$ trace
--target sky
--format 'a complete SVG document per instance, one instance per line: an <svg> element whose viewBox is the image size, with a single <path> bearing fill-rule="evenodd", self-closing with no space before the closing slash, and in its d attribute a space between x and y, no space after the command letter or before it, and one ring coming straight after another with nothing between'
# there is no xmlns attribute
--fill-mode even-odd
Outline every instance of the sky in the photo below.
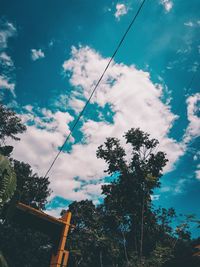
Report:
<svg viewBox="0 0 200 267"><path fill-rule="evenodd" d="M155 206L174 207L178 213L187 214L193 213L200 217L199 203L200 199L200 154L199 150L200 116L200 92L199 88L200 76L199 68L200 60L200 4L199 0L184 1L180 0L147 0L135 23L118 52L66 146L49 174L50 186L53 191L46 208L49 214L56 215L73 200L91 199L96 205L102 201L101 186L116 178L105 176L106 165L102 160L96 158L96 149L105 141L106 137L118 137L124 146L123 134L132 127L138 127L150 134L152 138L157 138L160 144L158 149L167 153L168 163L164 170L161 187L156 189L152 198ZM17 142L6 140L14 145L13 158L27 162L40 175L44 175L62 144L114 51L118 43L140 5L140 0L111 1L107 0L96 1L92 0L28 1L0 0L0 94L1 102L14 109L27 126L27 131L20 135L21 141Z"/></svg>

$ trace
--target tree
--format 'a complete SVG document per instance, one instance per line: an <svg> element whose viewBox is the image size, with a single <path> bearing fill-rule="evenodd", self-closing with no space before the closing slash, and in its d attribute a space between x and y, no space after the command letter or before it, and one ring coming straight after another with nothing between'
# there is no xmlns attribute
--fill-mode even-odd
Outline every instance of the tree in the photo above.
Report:
<svg viewBox="0 0 200 267"><path fill-rule="evenodd" d="M26 126L21 123L21 119L17 116L15 112L7 108L1 104L0 105L0 140L4 141L6 137L9 137L15 140L20 140L20 138L16 136L17 134L22 133L26 130Z"/></svg>
<svg viewBox="0 0 200 267"><path fill-rule="evenodd" d="M48 237L39 232L33 230L26 227L23 223L19 224L13 222L12 215L16 202L20 201L35 208L44 209L49 195L50 195L49 182L48 178L41 177L34 173L33 172L30 165L13 159L2 161L3 173L3 181L1 175L0 184L0 191L3 195L3 199L5 204L2 212L0 215L0 249L7 260L10 267L17 267L26 266L33 267L37 266L44 267L48 266L50 260L51 246L52 248L51 242ZM20 118L11 110L0 104L0 154L9 157L14 147L5 144L6 138L11 138L15 140L19 140L18 134L24 132L26 128L22 123ZM16 183L16 189L14 194L10 201L8 202L12 194L14 188ZM5 185L9 185L9 189L5 190ZM15 178L14 171L16 175L16 181Z"/></svg>
<svg viewBox="0 0 200 267"><path fill-rule="evenodd" d="M6 156L10 156L11 153L13 149L13 147L8 145L5 145L5 142L6 138L10 138L19 141L20 139L17 135L24 132L26 130L26 126L22 124L20 117L16 115L16 113L10 109L1 104L0 105L0 154Z"/></svg>
<svg viewBox="0 0 200 267"><path fill-rule="evenodd" d="M198 225L199 221L191 215L176 228L172 227L177 216L173 208L166 209L164 208L155 209L152 204L151 197L155 188L160 186L160 179L162 175L163 168L167 161L164 153L157 150L158 141L150 138L150 136L139 129L132 129L125 134L125 139L129 149L122 147L119 140L115 138L107 138L105 143L98 148L96 157L104 159L107 163L108 167L106 171L109 174L115 174L115 179L109 184L102 186L102 193L105 197L103 203L97 206L88 200L77 202L70 204L69 208L72 213L72 224L76 225L71 231L69 238L70 261L68 266L73 267L85 266L90 267L94 266L99 267L169 267L189 266L194 267L199 266L199 261L192 256L192 247L194 243L191 239L188 226L188 218Z"/></svg>
<svg viewBox="0 0 200 267"><path fill-rule="evenodd" d="M105 196L105 206L109 213L119 217L121 222L128 230L128 235L126 243L128 247L137 252L138 256L142 259L144 245L145 247L144 232L146 238L150 234L147 221L150 217L152 221L156 221L151 210L151 195L156 187L160 187L160 178L162 175L162 171L167 161L165 153L155 150L159 142L155 139L150 139L149 134L145 133L139 129L131 129L124 136L127 144L131 146L131 152L127 153L121 145L119 140L115 138L107 138L106 142L97 149L97 157L105 160L108 165L108 169L105 171L109 174L114 174L118 173L118 179L112 182L111 184L103 186L103 193ZM145 253L149 253L148 248Z"/></svg>
<svg viewBox="0 0 200 267"><path fill-rule="evenodd" d="M0 214L1 212L1 211L6 202L8 202L11 198L16 188L16 175L13 169L10 165L10 161L5 157L1 155L0 156Z"/></svg>
<svg viewBox="0 0 200 267"><path fill-rule="evenodd" d="M49 188L50 183L48 177L42 177L33 172L30 165L16 160L12 160L17 178L17 183L16 194L21 202L23 202L23 203L31 206L38 209L44 209L47 202L47 199L52 191Z"/></svg>
<svg viewBox="0 0 200 267"><path fill-rule="evenodd" d="M70 259L69 266L77 267L80 266L90 267L97 266L103 267L104 266L114 266L113 264L118 260L120 252L119 248L115 242L113 238L106 233L104 227L104 219L102 210L101 206L97 207L89 200L77 202L76 201L69 205L69 210L73 213L72 220L72 224L75 224L75 228L71 230L71 233L69 239Z"/></svg>
<svg viewBox="0 0 200 267"><path fill-rule="evenodd" d="M2 250L7 260L10 267L15 267L28 266L33 267L38 266L45 267L49 265L52 245L51 240L45 235L39 232L32 229L27 228L22 222L20 223L13 221L12 216L12 209L15 205L16 201L20 201L33 207L39 209L44 208L47 201L47 199L50 194L49 183L48 178L40 177L32 171L30 165L14 160L12 160L17 180L17 184L15 194L11 200L12 204L8 203L4 209L4 212L2 216L2 221L0 224L0 250ZM11 212L11 216L7 216L8 213L10 215Z"/></svg>
<svg viewBox="0 0 200 267"><path fill-rule="evenodd" d="M0 214L1 216L2 209L6 202L8 202L11 198L16 188L16 176L13 169L10 165L10 164L9 160L5 157L1 155L0 156ZM0 252L0 266L3 267L8 267L7 263L1 251Z"/></svg>

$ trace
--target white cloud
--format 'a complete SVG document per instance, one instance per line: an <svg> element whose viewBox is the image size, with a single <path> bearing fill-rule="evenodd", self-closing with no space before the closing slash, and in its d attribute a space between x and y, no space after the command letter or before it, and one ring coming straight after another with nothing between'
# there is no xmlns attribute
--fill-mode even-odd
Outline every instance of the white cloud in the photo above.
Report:
<svg viewBox="0 0 200 267"><path fill-rule="evenodd" d="M197 151L195 155L193 156L193 160L196 161L200 159L200 151Z"/></svg>
<svg viewBox="0 0 200 267"><path fill-rule="evenodd" d="M60 214L63 209L65 209L66 211L67 207L60 207L62 208L58 207L60 208L49 209L45 210L45 213L49 215L54 217L59 218L61 217Z"/></svg>
<svg viewBox="0 0 200 267"><path fill-rule="evenodd" d="M12 23L8 22L3 22L1 19L0 22L0 65L1 69L0 82L0 89L7 89L15 96L14 92L15 84L13 81L13 77L12 72L14 68L14 64L11 58L5 51L7 49L8 43L9 38L10 38L16 35L17 32L16 29ZM11 81L12 79L12 83Z"/></svg>
<svg viewBox="0 0 200 267"><path fill-rule="evenodd" d="M166 151L169 159L168 170L172 169L174 164L184 152L183 146L168 136L169 130L173 123L176 117L170 110L170 106L161 102L162 92L162 86L155 85L151 82L149 73L137 69L133 66L127 66L122 64L112 63L100 85L91 102L103 107L107 104L111 107L113 114L113 123L109 123L105 120L98 122L94 120L84 120L81 129L84 136L84 143L79 143L73 144L70 153L61 153L50 174L51 187L55 194L71 200L79 200L87 198L92 199L98 202L98 196L105 173L103 172L106 168L104 161L96 158L96 151L98 146L104 142L106 137L113 136L121 139L125 131L133 127L140 127L141 129L150 133L152 137L158 138L161 142L159 149ZM22 115L24 121L34 122L21 137L21 141L15 144L14 157L28 162L43 176L57 153L57 149L64 141L65 137L69 131L69 124L73 119L68 112L64 112L58 111L54 113L46 109L40 110L40 115L32 108L29 105L26 109L26 114ZM106 65L109 59L103 57L95 51L86 46L79 49L73 48L71 58L65 61L63 65L64 70L71 73L70 83L74 86L73 99L86 99L89 95L99 77ZM66 101L71 104L71 108L77 108L71 100L66 98Z"/></svg>
<svg viewBox="0 0 200 267"><path fill-rule="evenodd" d="M160 0L160 2L164 7L166 11L167 12L168 12L172 9L173 5L173 1L169 0Z"/></svg>
<svg viewBox="0 0 200 267"><path fill-rule="evenodd" d="M191 21L187 21L189 22L185 22L184 25L189 27L193 27L194 25L195 24Z"/></svg>
<svg viewBox="0 0 200 267"><path fill-rule="evenodd" d="M196 178L200 180L200 164L197 165L197 170L195 172Z"/></svg>
<svg viewBox="0 0 200 267"><path fill-rule="evenodd" d="M72 97L69 101L68 103L71 108L77 113L81 113L80 112L83 108L85 104L86 103L82 100L75 98L77 97Z"/></svg>
<svg viewBox="0 0 200 267"><path fill-rule="evenodd" d="M0 50L6 49L8 44L8 39L16 35L16 29L12 23L8 22L4 22L0 21Z"/></svg>
<svg viewBox="0 0 200 267"><path fill-rule="evenodd" d="M117 19L119 20L121 16L123 16L127 14L128 12L128 8L125 4L119 3L116 5L116 10L115 14L114 14Z"/></svg>
<svg viewBox="0 0 200 267"><path fill-rule="evenodd" d="M176 118L176 116L170 112L170 108L168 105L164 105L160 99L162 95L162 88L159 86L153 85L150 80L149 73L138 70L133 66L128 67L128 66L121 64L113 64L107 72L101 84L93 97L92 102L104 107L106 103L110 104L115 115L113 124L109 124L105 122L96 122L91 120L86 122L83 126L82 130L87 138L89 143L102 143L107 136L115 136L120 137L131 127L140 127L151 134L162 142L162 146L169 154L170 163L175 162L176 160L183 152L181 145L176 143L173 139L167 138L167 134L173 123ZM88 98L92 88L102 72L108 61L108 59L102 58L99 54L87 47L78 49L74 48L72 50L72 59L65 62L63 66L66 71L71 71L72 75L70 80L73 86L77 87L77 94ZM160 125L159 129L156 125ZM81 87L83 88L81 93Z"/></svg>
<svg viewBox="0 0 200 267"><path fill-rule="evenodd" d="M14 66L14 64L10 56L8 55L4 52L3 51L0 55L0 63L5 67L9 67L9 68Z"/></svg>
<svg viewBox="0 0 200 267"><path fill-rule="evenodd" d="M151 195L151 200L154 201L158 201L160 197L161 196L157 194L155 195Z"/></svg>
<svg viewBox="0 0 200 267"><path fill-rule="evenodd" d="M161 186L161 189L160 187L159 191L164 193L167 192L171 191L172 190L170 186Z"/></svg>
<svg viewBox="0 0 200 267"><path fill-rule="evenodd" d="M2 89L6 89L10 90L13 95L14 95L14 91L15 85L14 83L10 83L9 79L7 77L0 75L0 90Z"/></svg>
<svg viewBox="0 0 200 267"><path fill-rule="evenodd" d="M185 26L190 27L199 27L200 25L200 21L198 20L194 21L188 21L184 23Z"/></svg>
<svg viewBox="0 0 200 267"><path fill-rule="evenodd" d="M184 142L187 143L193 138L200 136L200 118L198 115L198 113L200 109L199 105L200 103L200 93L197 93L187 98L187 115L189 123L188 128L187 126L186 132L184 138Z"/></svg>
<svg viewBox="0 0 200 267"><path fill-rule="evenodd" d="M185 186L188 181L187 179L183 178L181 180L180 178L173 189L172 187L172 189L174 193L175 194L179 194L183 192Z"/></svg>
<svg viewBox="0 0 200 267"><path fill-rule="evenodd" d="M33 61L35 61L41 58L44 58L45 56L44 52L40 49L36 50L37 49L31 49L31 57Z"/></svg>
<svg viewBox="0 0 200 267"><path fill-rule="evenodd" d="M53 196L58 195L71 200L79 200L87 198L94 200L97 204L103 181L102 179L106 174L102 171L106 169L104 161L96 158L96 151L98 146L104 142L106 137L113 136L121 139L125 131L133 127L139 127L143 130L149 133L160 141L160 145L159 150L165 150L169 159L169 163L166 170L171 170L174 164L185 151L185 139L187 135L191 138L197 134L196 109L196 103L199 98L198 94L192 96L187 100L188 106L188 117L190 122L185 136L184 137L184 142L178 143L167 135L176 117L170 110L170 106L161 101L163 90L161 86L156 85L151 82L149 73L137 69L133 66L127 66L123 64L112 63L97 91L91 101L92 104L95 103L102 107L109 104L113 113L113 124L106 121L85 120L83 120L81 130L84 136L84 143L73 143L73 137L70 141L72 150L68 153L61 153L50 174L51 187L53 190ZM40 175L44 175L69 131L69 124L74 118L66 111L59 111L55 112L45 109L37 110L28 104L25 109L22 119L26 122L30 122L26 132L21 137L21 141L15 144L14 157L29 162ZM88 47L83 47L78 49L73 48L71 58L65 61L63 65L64 70L71 73L70 81L74 89L72 98L65 97L65 102L78 112L82 106L82 104L75 105L76 101L82 99L87 99L109 59L103 57L95 51ZM185 180L179 183L174 190L175 193L180 193ZM125 145L123 139L121 144Z"/></svg>
<svg viewBox="0 0 200 267"><path fill-rule="evenodd" d="M50 48L54 46L55 42L55 40L53 39L49 41L48 45Z"/></svg>

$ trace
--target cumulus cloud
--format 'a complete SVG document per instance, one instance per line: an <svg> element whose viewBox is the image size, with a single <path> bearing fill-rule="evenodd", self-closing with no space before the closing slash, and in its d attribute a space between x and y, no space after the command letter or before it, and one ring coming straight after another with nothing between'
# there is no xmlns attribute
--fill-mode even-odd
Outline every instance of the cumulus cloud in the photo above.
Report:
<svg viewBox="0 0 200 267"><path fill-rule="evenodd" d="M51 216L58 218L59 218L62 216L60 215L62 210L65 209L66 211L67 207L59 207L57 208L49 209L45 210L45 214L46 213Z"/></svg>
<svg viewBox="0 0 200 267"><path fill-rule="evenodd" d="M154 201L158 201L160 199L160 195L156 194L155 195L151 195L151 200Z"/></svg>
<svg viewBox="0 0 200 267"><path fill-rule="evenodd" d="M7 48L8 43L8 39L16 35L16 31L17 32L15 27L11 22L5 21L7 22L0 21L0 51Z"/></svg>
<svg viewBox="0 0 200 267"><path fill-rule="evenodd" d="M96 158L96 149L104 142L106 137L113 136L122 139L123 133L133 127L139 127L143 130L151 134L151 136L159 139L161 143L159 149L166 151L169 162L167 169L168 171L172 169L174 164L184 152L182 145L178 143L173 139L168 137L169 131L176 117L170 110L170 106L161 101L163 90L161 86L156 85L151 82L149 73L137 69L133 66L127 66L123 64L113 63L106 73L100 85L91 102L91 106L94 104L100 114L105 105L109 105L113 115L112 123L106 120L103 115L101 121L94 119L87 119L87 112L79 129L84 137L84 143L74 142L74 138L70 140L70 152L61 153L50 174L51 187L53 191L52 197L56 195L72 200L79 200L88 198L93 200L97 203L104 179L106 166L104 161ZM44 175L69 131L69 124L75 119L66 111L59 111L53 112L47 109L37 110L29 105L25 109L22 119L28 124L27 131L21 137L21 141L15 144L14 155L15 158L28 162L39 174ZM64 71L71 73L70 83L74 88L73 95L73 102L71 99L65 99L71 107L78 111L82 106L80 103L75 105L75 100L79 100L86 101L93 87L106 65L109 59L103 57L95 51L88 47L76 48L72 47L72 51L71 58L65 61L63 65Z"/></svg>
<svg viewBox="0 0 200 267"><path fill-rule="evenodd" d="M128 8L125 4L119 3L117 3L116 7L116 11L114 15L115 15L115 16L119 21L120 17L121 17L127 14L128 12Z"/></svg>
<svg viewBox="0 0 200 267"><path fill-rule="evenodd" d="M21 137L21 141L14 144L15 146L14 155L17 159L26 161L32 165L34 169L42 175L44 175L53 159L58 151L58 147L61 146L69 132L69 123L74 119L69 113L57 111L58 112L53 113L49 110L41 110L40 115L36 115L36 112L28 106L27 113L21 115L22 120L28 124L27 131ZM58 195L73 200L78 200L87 198L89 189L85 187L81 189L82 184L81 180L87 180L99 179L100 169L103 175L103 167L101 162L95 162L94 153L90 154L91 151L95 151L96 147L91 147L78 144L74 145L71 153L62 153L53 168L50 177L51 187L54 191L52 197ZM80 179L73 179L76 177L80 177ZM72 138L70 142L74 142ZM91 190L95 190L91 188Z"/></svg>
<svg viewBox="0 0 200 267"><path fill-rule="evenodd" d="M199 137L200 135L200 118L198 115L198 114L200 110L199 103L200 105L200 93L197 93L187 98L187 115L189 123L188 128L187 126L186 132L184 138L184 142L187 143L193 138Z"/></svg>
<svg viewBox="0 0 200 267"><path fill-rule="evenodd" d="M1 21L0 19L0 65L1 69L0 82L0 89L5 89L10 90L14 97L15 96L14 92L15 84L13 81L13 77L12 72L14 68L14 64L11 58L6 52L6 50L8 46L8 41L11 37L15 36L17 32L16 29L13 24L7 21Z"/></svg>
<svg viewBox="0 0 200 267"><path fill-rule="evenodd" d="M3 51L0 55L0 64L4 67L10 68L14 66L14 64L10 56L4 52Z"/></svg>
<svg viewBox="0 0 200 267"><path fill-rule="evenodd" d="M169 169L179 156L183 154L183 149L180 144L176 143L175 140L168 138L167 135L176 117L170 110L169 106L163 104L161 100L162 94L162 87L152 83L150 79L149 73L137 69L133 66L129 67L123 64L113 64L104 77L102 82L92 100L92 103L96 103L103 108L108 103L114 112L113 125L104 121L98 122L91 120L85 122L82 128L83 133L87 137L88 143L93 143L100 144L108 136L122 137L124 131L126 131L131 127L139 127L143 130L149 132L152 136L157 138L161 141L162 147L168 152L170 161ZM69 81L77 88L76 95L88 98L94 85L107 63L108 59L103 58L97 53L88 47L77 49L72 47L72 58L64 62L63 66L66 71L70 71L72 75ZM160 125L159 130L157 125Z"/></svg>
<svg viewBox="0 0 200 267"><path fill-rule="evenodd" d="M85 104L83 100L79 99L75 98L77 97L74 97L70 98L70 99L68 103L71 108L77 113L81 113L80 112L83 108Z"/></svg>
<svg viewBox="0 0 200 267"><path fill-rule="evenodd" d="M187 182L188 182L188 179L182 178L183 179L179 179L174 188L172 188L174 194L179 194L183 192Z"/></svg>
<svg viewBox="0 0 200 267"><path fill-rule="evenodd" d="M184 25L189 27L193 27L194 25L195 24L191 21L187 21L189 22L185 22Z"/></svg>
<svg viewBox="0 0 200 267"><path fill-rule="evenodd" d="M13 95L15 95L14 92L15 84L9 81L9 80L6 76L0 75L0 90L3 89L5 89L10 90Z"/></svg>
<svg viewBox="0 0 200 267"><path fill-rule="evenodd" d="M173 5L173 1L169 0L160 0L160 2L164 7L166 11L167 12L168 12L172 9Z"/></svg>
<svg viewBox="0 0 200 267"><path fill-rule="evenodd" d="M200 25L200 20L195 20L197 21L188 21L184 23L185 26L190 27L199 27Z"/></svg>
<svg viewBox="0 0 200 267"><path fill-rule="evenodd" d="M197 170L195 172L196 178L200 180L200 164L197 165Z"/></svg>
<svg viewBox="0 0 200 267"><path fill-rule="evenodd" d="M36 50L37 49L31 49L31 57L33 61L35 61L41 58L44 58L45 56L44 52L40 49Z"/></svg>

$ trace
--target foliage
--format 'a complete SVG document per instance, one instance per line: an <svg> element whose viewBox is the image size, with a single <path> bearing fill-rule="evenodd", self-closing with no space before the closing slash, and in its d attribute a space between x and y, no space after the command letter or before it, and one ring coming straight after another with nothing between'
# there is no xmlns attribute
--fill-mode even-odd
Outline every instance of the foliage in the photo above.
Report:
<svg viewBox="0 0 200 267"><path fill-rule="evenodd" d="M92 201L86 200L72 203L68 208L72 213L72 223L76 227L72 227L68 242L68 247L70 251L69 267L143 267L199 267L199 259L192 257L194 245L200 244L200 240L191 240L189 229L190 221L199 225L199 221L193 216L187 216L175 230L171 225L177 216L174 209L154 209L151 198L154 189L159 187L163 169L167 161L166 156L163 152L157 151L158 141L150 138L149 134L145 133L139 129L130 129L124 136L128 149L123 148L117 138L107 138L104 144L97 149L97 157L105 160L108 167L106 171L109 175L117 174L117 178L109 184L105 184L102 188L102 193L105 198L101 205L95 206ZM19 267L23 266L32 267L38 266L43 267L49 266L50 256L52 248L51 240L41 233L28 228L22 223L17 225L12 219L12 213L16 202L20 201L38 209L44 209L50 192L48 178L41 177L33 172L30 165L13 159L9 160L3 156L10 156L13 148L8 145L0 146L0 174L1 180L0 195L4 191L3 199L4 207L3 211L0 215L0 252L0 261L3 261L4 254L10 267ZM22 133L25 129L19 117L12 111L0 104L0 144L4 143L5 138L9 137L19 141L17 134ZM11 199L15 184L14 180L15 174L17 179L15 193ZM10 188L5 191L5 183ZM3 267L7 267L5 260Z"/></svg>
<svg viewBox="0 0 200 267"><path fill-rule="evenodd" d="M72 229L72 233L69 240L69 246L72 256L70 259L70 266L83 266L87 267L100 266L104 266L104 261L111 266L119 259L120 252L120 248L115 239L108 233L104 229L104 220L102 211L101 207L97 207L90 201L86 200L86 201L75 202L70 205L69 208L73 215L72 220L72 224L76 222L76 228ZM109 256L112 255L112 257Z"/></svg>
<svg viewBox="0 0 200 267"><path fill-rule="evenodd" d="M47 199L52 191L49 188L50 181L49 183L48 177L42 177L33 172L30 165L16 160L12 160L17 178L17 183L16 194L19 198L19 200L23 203L31 206L38 209L44 209L47 202Z"/></svg>
<svg viewBox="0 0 200 267"><path fill-rule="evenodd" d="M5 157L1 155L0 156L0 214L2 209L5 204L12 196L13 195L16 188L16 175L13 169L10 164L10 161Z"/></svg>
<svg viewBox="0 0 200 267"><path fill-rule="evenodd" d="M49 265L50 258L51 244L49 238L41 233L28 228L23 223L19 224L15 223L12 218L16 202L20 201L35 208L44 209L47 199L50 194L49 183L48 178L40 177L32 171L31 166L23 162L11 159L9 160L2 156L3 161L0 161L1 178L0 183L0 192L7 192L4 195L4 205L2 213L0 215L0 251L2 251L8 262L10 267L27 266L33 267L38 266L45 267ZM7 145L2 146L5 142L6 136L15 140L19 140L18 134L23 132L27 128L21 123L21 119L12 111L0 104L0 153L5 156L10 156L10 155L14 147ZM11 197L14 187L16 187L15 193L9 202L6 201ZM2 180L2 173L4 176L4 186ZM5 183L7 186L7 191L5 191Z"/></svg>
<svg viewBox="0 0 200 267"><path fill-rule="evenodd" d="M8 216L7 215L13 212L13 207L17 201L21 200L20 201L31 206L35 208L44 208L47 201L47 198L50 194L49 183L48 178L40 177L32 171L30 165L14 160L12 160L17 179L17 185L14 197L13 198L10 203L8 203L4 209L4 220L0 227L0 248L4 253L7 258L10 267L27 266L48 266L50 259L51 243L48 237L34 230L27 228L22 221L20 225L13 222L12 217ZM16 245L20 243L20 246Z"/></svg>
<svg viewBox="0 0 200 267"><path fill-rule="evenodd" d="M86 266L115 267L161 267L182 266L183 262L180 259L182 254L181 249L183 249L186 256L185 261L190 262L190 266L197 266L192 255L192 243L190 235L188 231L189 224L187 220L183 222L175 229L171 225L177 217L174 208L166 209L164 208L154 209L151 198L154 189L160 186L160 180L163 169L167 161L165 154L157 149L158 141L154 139L150 139L150 136L139 129L131 129L124 136L129 149L122 147L119 140L115 138L107 138L104 145L99 146L97 153L97 157L105 160L108 167L105 171L109 174L117 174L117 178L112 182L102 187L102 193L105 197L104 201L101 205L96 206L89 200L72 203L69 207L73 215L73 223L76 227L72 229L69 240L70 258L70 267Z"/></svg>
<svg viewBox="0 0 200 267"><path fill-rule="evenodd" d="M0 140L5 140L6 137L9 137L15 140L19 140L19 137L16 136L17 134L22 133L26 130L26 127L21 123L21 119L17 116L15 112L7 108L1 104L0 105Z"/></svg>
<svg viewBox="0 0 200 267"><path fill-rule="evenodd" d="M5 258L0 250L0 267L8 267L8 265Z"/></svg>

